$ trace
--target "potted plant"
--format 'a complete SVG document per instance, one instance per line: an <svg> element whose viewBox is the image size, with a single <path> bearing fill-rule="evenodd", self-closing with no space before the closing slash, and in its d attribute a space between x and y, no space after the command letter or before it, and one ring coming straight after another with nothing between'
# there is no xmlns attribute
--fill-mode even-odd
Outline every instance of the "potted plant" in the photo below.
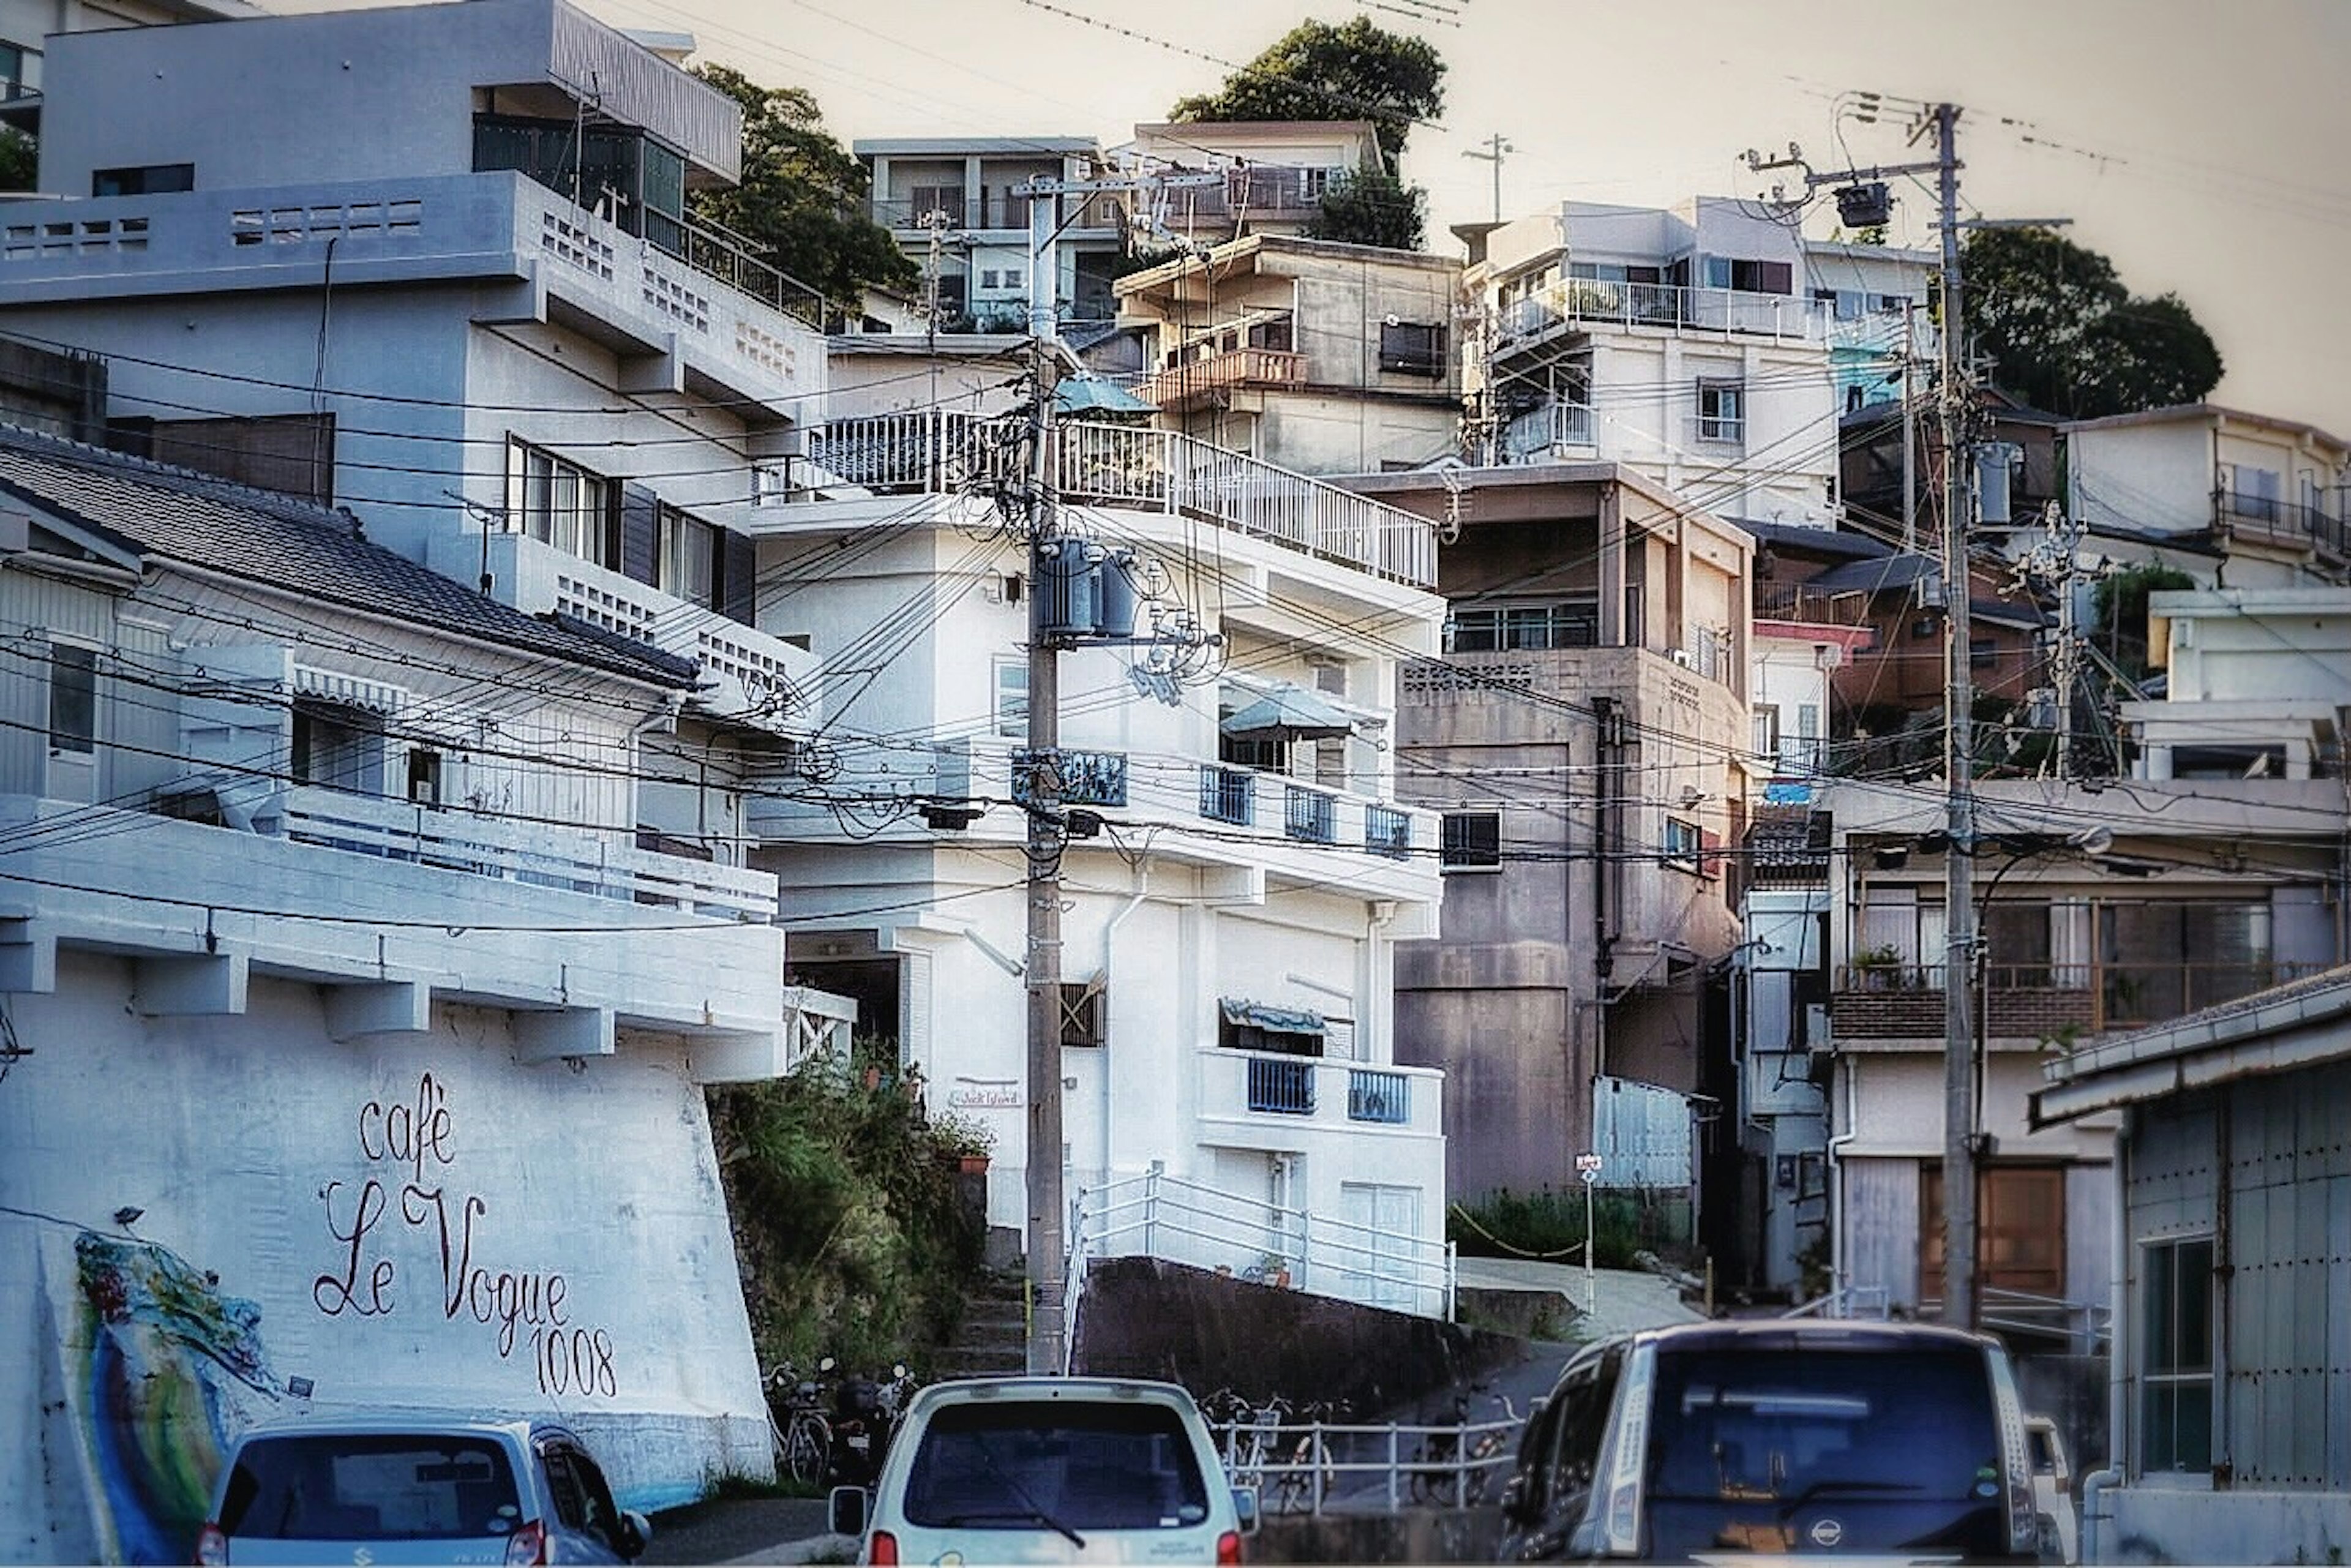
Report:
<svg viewBox="0 0 2351 1568"><path fill-rule="evenodd" d="M951 1113L935 1120L933 1124L942 1158L965 1175L987 1172L995 1134L987 1125L968 1117Z"/></svg>
<svg viewBox="0 0 2351 1568"><path fill-rule="evenodd" d="M1903 962L1900 951L1889 943L1856 951L1853 956L1851 965L1858 978L1860 988L1876 990L1898 988Z"/></svg>

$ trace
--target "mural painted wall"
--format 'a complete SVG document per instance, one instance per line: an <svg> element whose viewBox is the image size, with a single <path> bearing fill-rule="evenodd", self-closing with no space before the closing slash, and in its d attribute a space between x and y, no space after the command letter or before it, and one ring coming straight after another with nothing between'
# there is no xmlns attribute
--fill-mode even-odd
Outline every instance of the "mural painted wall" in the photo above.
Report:
<svg viewBox="0 0 2351 1568"><path fill-rule="evenodd" d="M255 1421L406 1410L562 1416L589 1440L626 1506L653 1510L697 1497L719 1474L769 1474L769 1436L702 1096L679 1046L625 1038L614 1058L525 1066L515 1060L506 1013L438 1006L429 1036L330 1040L316 988L254 979L246 1015L230 1018L141 1018L131 965L66 953L56 994L6 998L22 1054L0 1079L0 1562L187 1562L227 1445Z"/></svg>

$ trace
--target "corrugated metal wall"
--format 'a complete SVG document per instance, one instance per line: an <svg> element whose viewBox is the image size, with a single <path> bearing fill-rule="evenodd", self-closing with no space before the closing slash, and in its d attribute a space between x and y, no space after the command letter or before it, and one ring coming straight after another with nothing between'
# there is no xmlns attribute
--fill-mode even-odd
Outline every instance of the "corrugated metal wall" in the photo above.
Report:
<svg viewBox="0 0 2351 1568"><path fill-rule="evenodd" d="M1594 1084L1594 1149L1604 1160L1598 1185L1604 1188L1688 1188L1694 1180L1690 1102L1685 1094L1657 1086L1614 1078L1600 1078Z"/></svg>
<svg viewBox="0 0 2351 1568"><path fill-rule="evenodd" d="M1918 1162L1912 1159L1850 1158L1841 1162L1844 1191L1843 1216L1846 1228L1845 1282L1859 1288L1885 1287L1891 1303L1916 1306L1919 1296L1920 1183Z"/></svg>

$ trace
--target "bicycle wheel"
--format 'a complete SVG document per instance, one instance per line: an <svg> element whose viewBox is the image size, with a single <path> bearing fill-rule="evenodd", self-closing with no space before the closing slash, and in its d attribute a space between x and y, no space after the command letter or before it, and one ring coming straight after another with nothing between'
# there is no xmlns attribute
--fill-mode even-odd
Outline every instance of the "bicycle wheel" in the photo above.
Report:
<svg viewBox="0 0 2351 1568"><path fill-rule="evenodd" d="M826 1474L831 1445L829 1428L821 1416L810 1412L796 1413L788 1433L785 1456L787 1471L796 1483L811 1486L820 1483Z"/></svg>

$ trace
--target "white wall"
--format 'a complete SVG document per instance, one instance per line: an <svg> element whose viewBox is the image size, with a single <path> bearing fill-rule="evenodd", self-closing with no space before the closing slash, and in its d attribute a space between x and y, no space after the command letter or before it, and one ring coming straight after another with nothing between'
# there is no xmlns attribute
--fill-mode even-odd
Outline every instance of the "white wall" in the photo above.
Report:
<svg viewBox="0 0 2351 1568"><path fill-rule="evenodd" d="M2114 527L2171 533L2199 532L2213 524L2214 457L2212 431L2199 423L2176 423L2072 430L2067 437L2075 503L2089 528Z"/></svg>
<svg viewBox="0 0 2351 1568"><path fill-rule="evenodd" d="M254 977L247 1014L234 1018L141 1018L130 964L68 952L54 995L17 995L10 1012L24 1046L0 1102L0 1188L17 1213L0 1216L0 1316L19 1348L0 1359L0 1423L27 1437L0 1469L0 1558L103 1560L135 1531L124 1500L135 1485L172 1486L174 1459L208 1486L223 1441L254 1419L415 1406L459 1416L558 1414L584 1430L628 1507L667 1507L697 1496L713 1474L766 1474L770 1443L700 1090L684 1076L682 1048L638 1039L581 1070L517 1066L506 1013L436 1006L432 1035L386 1043L333 1041L315 988ZM74 1260L78 1234L117 1234L109 1217L124 1206L144 1209L135 1231L258 1312L240 1333L227 1322L202 1339L134 1299L123 1323L97 1322ZM423 1100L430 1138L420 1164L386 1148L383 1110ZM252 1351L250 1376L232 1376L206 1349ZM538 1303L507 1335L499 1291ZM294 1376L315 1385L307 1399L286 1392ZM452 1226L445 1261L438 1217Z"/></svg>

